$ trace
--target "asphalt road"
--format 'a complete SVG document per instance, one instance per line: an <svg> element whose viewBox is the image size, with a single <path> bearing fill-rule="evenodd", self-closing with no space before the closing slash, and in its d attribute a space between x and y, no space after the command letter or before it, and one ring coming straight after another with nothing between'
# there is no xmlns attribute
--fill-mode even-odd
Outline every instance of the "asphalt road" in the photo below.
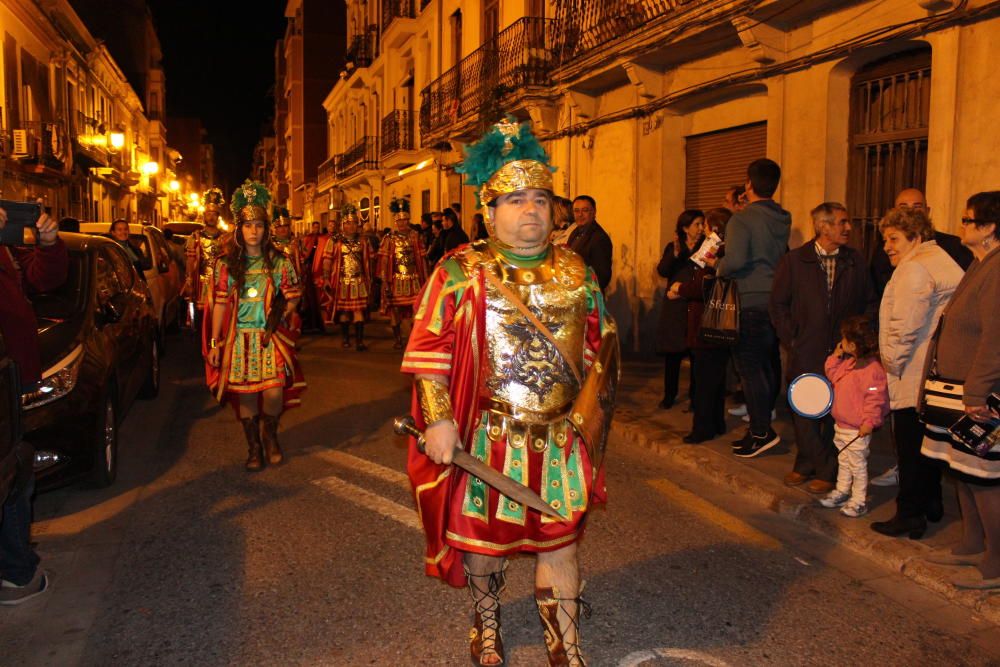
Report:
<svg viewBox="0 0 1000 667"><path fill-rule="evenodd" d="M105 491L76 485L38 496L34 537L54 580L51 593L17 608L0 608L0 665L468 665L469 602L466 594L422 574L422 540L403 473L405 446L391 432L391 418L408 409L409 389L388 338L377 338L367 354L341 349L337 337L306 338L302 356L309 386L302 407L284 416L280 436L290 460L284 465L252 476L243 470L245 451L239 426L231 412L215 405L204 388L192 340L172 338L159 399L134 406L122 429L120 480ZM586 593L595 613L583 626L584 645L592 665L1000 665L1000 632L968 612L772 514L755 511L737 497L667 465L650 452L613 443L608 462L609 506L593 512L581 550ZM505 638L511 665L545 665L540 629L532 599L531 557L513 561L505 595Z"/></svg>

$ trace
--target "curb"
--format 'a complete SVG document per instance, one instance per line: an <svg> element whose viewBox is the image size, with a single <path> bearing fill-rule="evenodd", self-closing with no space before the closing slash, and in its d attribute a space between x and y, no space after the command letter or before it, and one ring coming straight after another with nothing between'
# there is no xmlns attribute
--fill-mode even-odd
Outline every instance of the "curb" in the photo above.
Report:
<svg viewBox="0 0 1000 667"><path fill-rule="evenodd" d="M762 508L798 522L888 569L905 577L948 600L974 611L993 624L1000 625L1000 595L957 589L947 580L955 569L928 563L922 558L932 550L918 541L892 538L876 534L868 528L870 522L862 521L848 525L836 520L836 513L819 509L815 503L766 474L735 462L711 448L684 444L677 433L646 421L639 415L627 409L617 411L611 430L615 437L653 451L676 464L713 482L727 487Z"/></svg>

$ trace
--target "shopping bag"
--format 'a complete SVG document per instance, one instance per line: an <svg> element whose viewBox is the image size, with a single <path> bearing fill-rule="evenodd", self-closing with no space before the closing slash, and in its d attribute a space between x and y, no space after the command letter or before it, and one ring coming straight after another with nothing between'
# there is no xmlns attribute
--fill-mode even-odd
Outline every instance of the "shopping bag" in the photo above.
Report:
<svg viewBox="0 0 1000 667"><path fill-rule="evenodd" d="M737 286L734 281L721 278L715 278L710 280L706 279L706 293L699 335L702 341L716 345L730 346L737 343L739 336L740 302Z"/></svg>

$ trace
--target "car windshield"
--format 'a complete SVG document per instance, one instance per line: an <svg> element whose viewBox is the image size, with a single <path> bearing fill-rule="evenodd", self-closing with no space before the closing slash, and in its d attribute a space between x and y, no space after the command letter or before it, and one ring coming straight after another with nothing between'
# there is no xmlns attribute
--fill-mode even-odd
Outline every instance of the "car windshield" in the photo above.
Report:
<svg viewBox="0 0 1000 667"><path fill-rule="evenodd" d="M87 258L85 253L70 251L69 256L69 263L66 281L59 288L43 293L32 293L30 297L36 316L41 319L65 319L76 313L82 312L86 308L87 282Z"/></svg>

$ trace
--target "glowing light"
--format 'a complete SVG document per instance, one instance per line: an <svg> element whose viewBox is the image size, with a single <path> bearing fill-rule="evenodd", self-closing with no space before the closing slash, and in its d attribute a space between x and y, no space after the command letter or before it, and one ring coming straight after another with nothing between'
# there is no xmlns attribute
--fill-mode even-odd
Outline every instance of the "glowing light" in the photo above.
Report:
<svg viewBox="0 0 1000 667"><path fill-rule="evenodd" d="M179 180L174 179L169 182L168 187L170 191L175 193L179 191L180 186Z"/></svg>
<svg viewBox="0 0 1000 667"><path fill-rule="evenodd" d="M110 143L111 147L115 150L120 150L124 147L125 143L125 136L123 132L117 131L112 131L109 135Z"/></svg>
<svg viewBox="0 0 1000 667"><path fill-rule="evenodd" d="M189 193L188 198L190 202L194 205L197 205L200 199L198 193L192 192L193 193Z"/></svg>
<svg viewBox="0 0 1000 667"><path fill-rule="evenodd" d="M156 175L160 171L160 166L157 162L153 161L149 161L142 165L142 169L144 173L150 176Z"/></svg>

